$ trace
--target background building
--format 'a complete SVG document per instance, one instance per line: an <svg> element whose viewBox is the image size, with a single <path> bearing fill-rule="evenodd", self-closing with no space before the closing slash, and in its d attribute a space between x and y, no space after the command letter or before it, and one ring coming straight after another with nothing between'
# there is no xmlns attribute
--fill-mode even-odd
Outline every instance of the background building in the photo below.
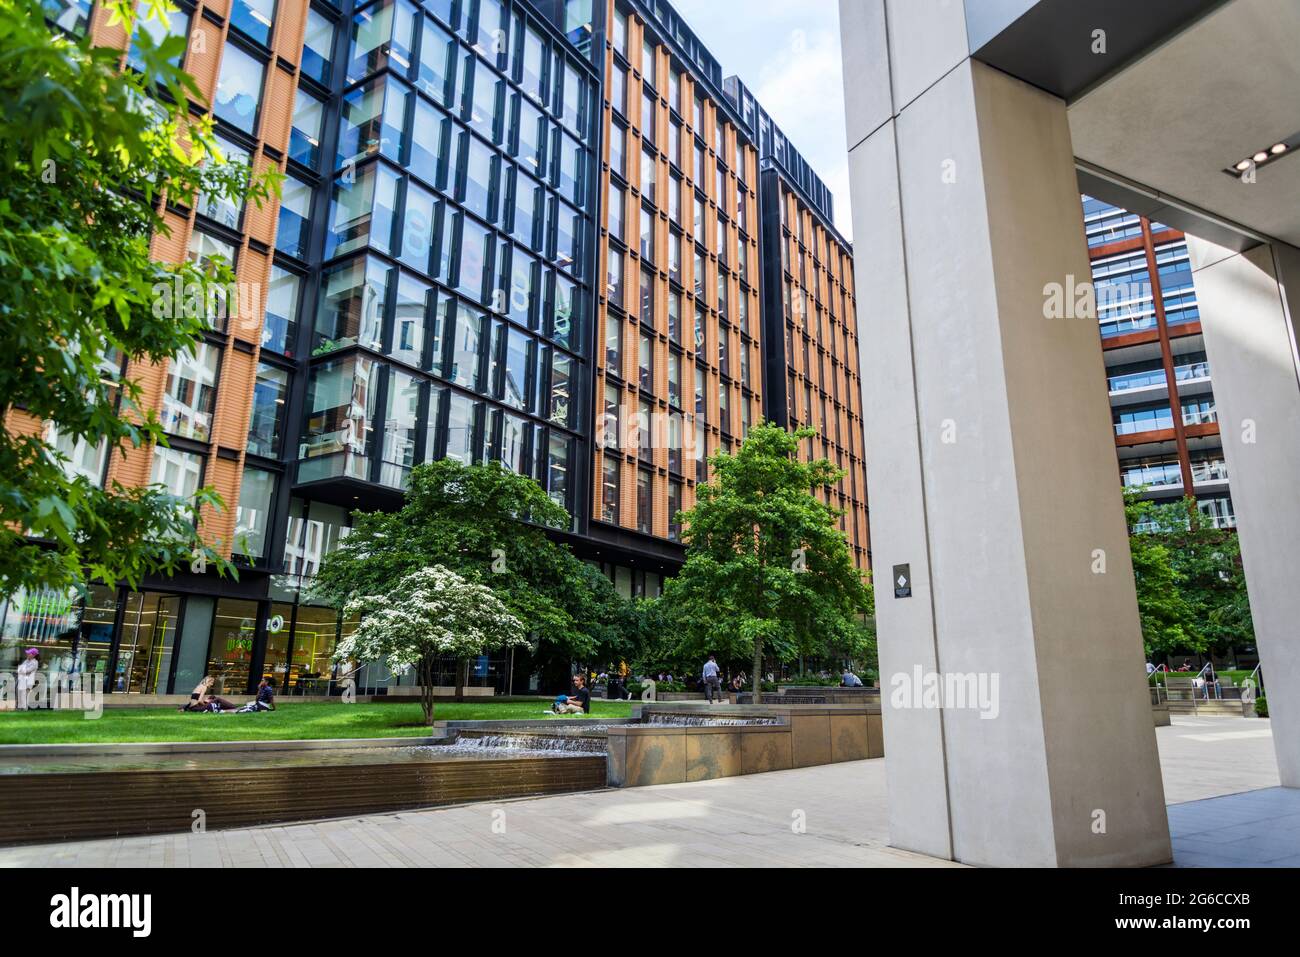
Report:
<svg viewBox="0 0 1300 957"><path fill-rule="evenodd" d="M142 19L142 29L189 37L182 66L197 79L228 157L285 174L281 199L256 209L208 197L166 210L171 234L154 242L163 260L226 258L263 308L211 331L192 355L129 370L161 417L170 445L109 458L102 449L67 449L78 469L96 481L162 482L180 496L212 484L229 506L205 519L202 532L243 568L238 582L189 571L131 588L97 583L85 601L60 595L19 595L0 611L0 667L28 642L45 645L45 659L103 673L113 693L186 693L207 672L235 693L271 673L292 693L328 690L334 645L350 625L336 611L304 602L303 587L348 528L350 509L397 506L411 467L437 458L501 462L536 479L574 518L559 535L607 572L624 595L655 595L684 557L673 515L691 506L712 452L736 448L754 422L811 423L824 434L807 452L836 459L849 473L830 501L851 509L843 524L860 566L868 560L849 245L833 230L831 197L741 85L723 71L667 4L579 0L179 0L168 25ZM130 53L125 33L87 0L48 0L52 24ZM508 661L482 658L473 680L506 689ZM376 665L362 682L378 688L395 680Z"/></svg>
<svg viewBox="0 0 1300 957"><path fill-rule="evenodd" d="M1220 528L1235 525L1216 407L1187 246L1182 231L1084 195L1083 212L1094 285L1097 294L1099 326L1123 487L1149 486L1143 497L1161 500L1193 495L1202 511Z"/></svg>

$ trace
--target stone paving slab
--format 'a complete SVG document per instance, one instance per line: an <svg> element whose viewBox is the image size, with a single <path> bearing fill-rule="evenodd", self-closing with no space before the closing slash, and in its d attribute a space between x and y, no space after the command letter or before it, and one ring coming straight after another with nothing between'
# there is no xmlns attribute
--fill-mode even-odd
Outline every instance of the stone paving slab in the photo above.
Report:
<svg viewBox="0 0 1300 957"><path fill-rule="evenodd" d="M267 867L663 866L668 867L824 866L903 867L959 865L888 847L885 789L886 761L866 760L707 781L585 793L267 827L0 849L0 867L60 866ZM1175 717L1170 727L1157 730L1177 866L1300 866L1300 792L1279 787L1269 723L1260 719Z"/></svg>

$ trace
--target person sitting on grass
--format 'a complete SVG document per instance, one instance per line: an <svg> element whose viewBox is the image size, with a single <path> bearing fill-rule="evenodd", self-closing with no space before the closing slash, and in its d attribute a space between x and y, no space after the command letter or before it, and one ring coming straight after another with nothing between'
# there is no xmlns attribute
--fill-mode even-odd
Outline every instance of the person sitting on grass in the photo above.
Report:
<svg viewBox="0 0 1300 957"><path fill-rule="evenodd" d="M573 678L575 689L571 695L561 695L557 697L554 707L555 712L561 714L581 714L590 712L590 693L585 686L585 677L582 673Z"/></svg>
<svg viewBox="0 0 1300 957"><path fill-rule="evenodd" d="M213 676L205 675L200 681L191 694L189 702L179 710L187 712L219 712L223 710L235 710L238 706L227 699L215 695L212 690L216 680Z"/></svg>
<svg viewBox="0 0 1300 957"><path fill-rule="evenodd" d="M235 709L233 713L246 713L276 710L274 701L275 691L275 679L271 677L263 677L259 683L255 699L239 708Z"/></svg>

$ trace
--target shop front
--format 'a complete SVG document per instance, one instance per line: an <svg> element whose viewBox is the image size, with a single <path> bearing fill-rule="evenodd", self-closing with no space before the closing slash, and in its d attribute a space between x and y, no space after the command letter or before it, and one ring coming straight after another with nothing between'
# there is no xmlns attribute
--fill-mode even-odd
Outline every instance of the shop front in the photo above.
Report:
<svg viewBox="0 0 1300 957"><path fill-rule="evenodd" d="M98 675L105 693L128 695L188 694L206 674L215 677L219 694L250 694L262 676L273 677L284 695L322 695L334 693L337 667L332 658L343 623L338 611L291 602L94 585L83 594L53 592L19 593L0 605L0 671L14 672L28 648L38 648L42 668L69 674Z"/></svg>

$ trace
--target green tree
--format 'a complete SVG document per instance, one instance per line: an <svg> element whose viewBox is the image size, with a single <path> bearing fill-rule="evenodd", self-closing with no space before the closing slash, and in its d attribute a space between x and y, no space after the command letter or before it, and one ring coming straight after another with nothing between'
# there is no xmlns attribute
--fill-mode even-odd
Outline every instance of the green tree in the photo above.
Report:
<svg viewBox="0 0 1300 957"><path fill-rule="evenodd" d="M361 616L357 629L340 642L335 652L336 660L383 661L396 673L415 667L419 680L425 723L433 723L437 661L441 655L462 659L479 651L526 643L521 625L488 586L467 580L440 565L413 571L383 593L353 597L344 608L348 614Z"/></svg>
<svg viewBox="0 0 1300 957"><path fill-rule="evenodd" d="M209 120L189 115L188 102L201 96L194 80L175 65L186 41L176 36L155 45L144 30L134 30L140 73L118 70L121 52L65 35L47 24L39 0L10 0L0 5L0 342L0 503L0 596L24 589L83 587L90 580L138 582L145 574L210 563L223 573L231 567L200 539L196 527L204 507L221 507L220 499L208 488L186 501L159 487L129 488L113 482L105 488L70 469L70 451L79 447L115 454L165 441L155 414L141 408L142 391L122 365L163 361L196 344L208 320L206 308L159 309L160 289L192 291L191 304L212 302L231 277L228 270L203 271L193 263L162 264L150 258L150 239L167 231L162 202L189 206L199 192L262 203L274 185L271 177L250 182L246 172L221 160ZM133 4L110 3L131 30Z"/></svg>
<svg viewBox="0 0 1300 957"><path fill-rule="evenodd" d="M853 564L845 535L837 526L841 512L813 494L833 487L844 473L827 460L798 461L798 442L815 434L810 428L791 433L769 423L753 428L737 454L718 453L710 459L713 479L699 490L695 507L682 514L687 557L680 574L665 584L664 600L679 623L678 653L698 656L709 650L732 657L750 655L756 702L761 698L762 663L765 653L787 660L801 650L823 652L833 644L852 645L860 635L860 616L872 614L872 592Z"/></svg>
<svg viewBox="0 0 1300 957"><path fill-rule="evenodd" d="M560 656L566 661L588 661L620 644L617 623L623 621L619 598L605 577L575 557L567 545L552 540L545 528L568 528L569 512L551 500L534 480L517 474L497 462L467 466L453 460L442 460L413 468L402 508L392 512L355 512L352 531L324 561L312 587L313 596L341 608L356 595L383 594L390 583L428 565L442 565L470 581L488 585L534 638L537 659ZM464 663L458 670L458 695L464 680Z"/></svg>
<svg viewBox="0 0 1300 957"><path fill-rule="evenodd" d="M1253 644L1254 638L1238 537L1234 531L1215 527L1189 497L1165 503L1142 499L1140 489L1126 491L1126 518L1132 531L1130 542L1144 643L1149 657L1162 657L1181 652L1223 651L1232 644Z"/></svg>

